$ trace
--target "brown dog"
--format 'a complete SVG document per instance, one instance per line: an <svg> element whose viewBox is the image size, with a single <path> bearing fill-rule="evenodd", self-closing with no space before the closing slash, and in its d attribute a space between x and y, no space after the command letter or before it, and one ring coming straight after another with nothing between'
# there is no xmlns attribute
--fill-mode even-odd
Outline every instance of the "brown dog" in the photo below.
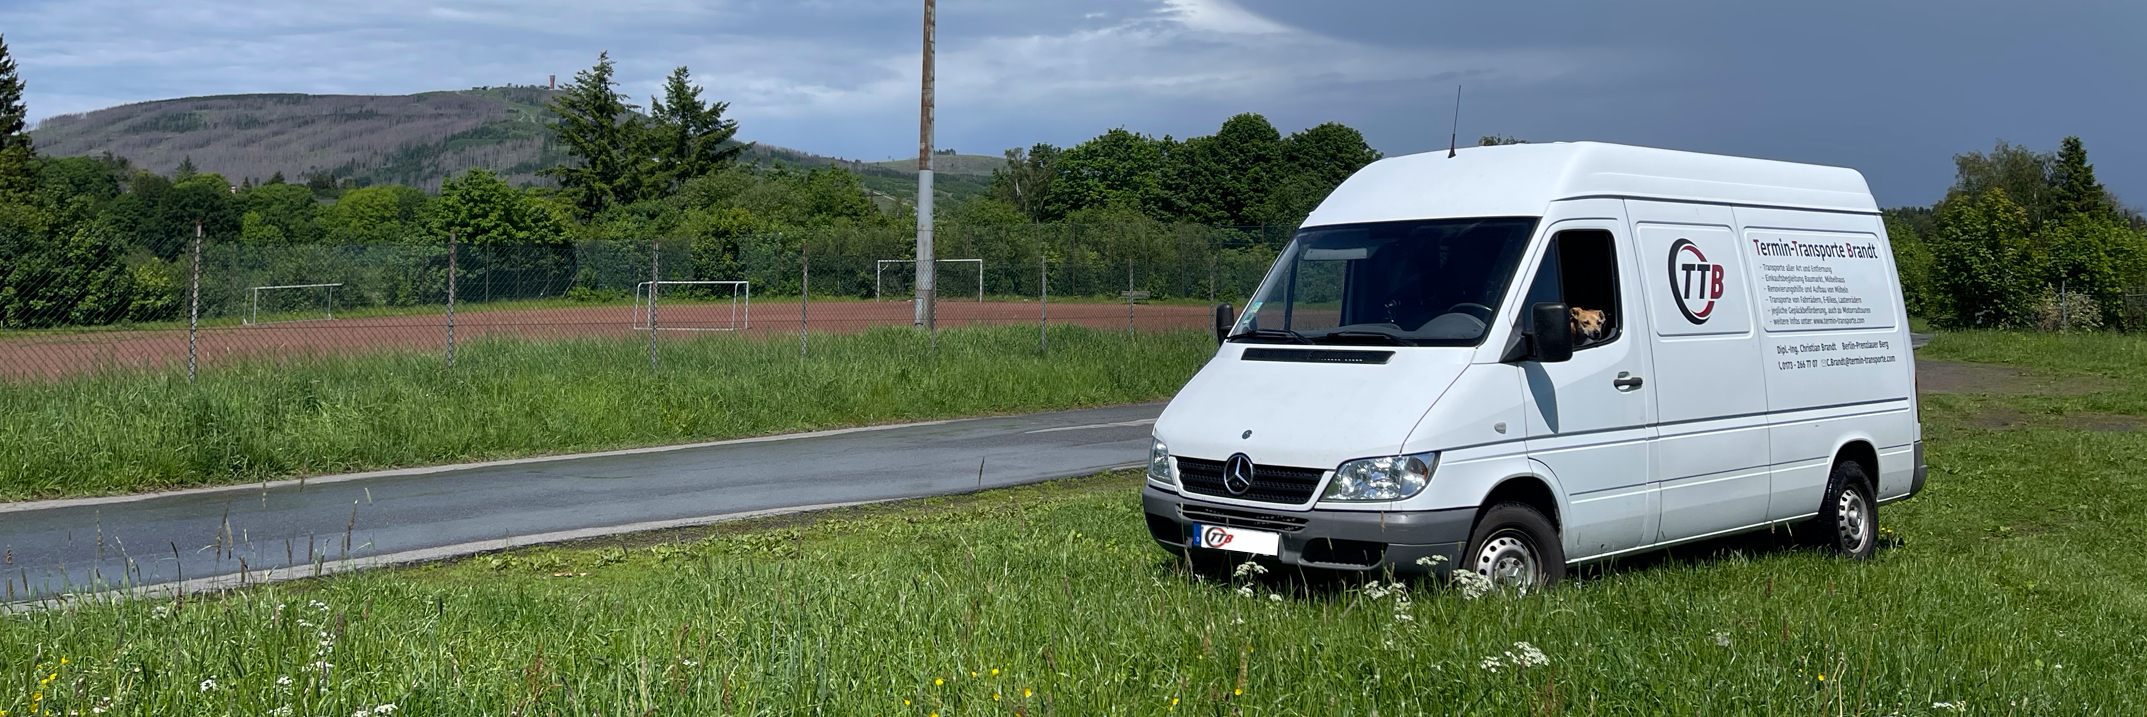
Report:
<svg viewBox="0 0 2147 717"><path fill-rule="evenodd" d="M1600 340L1603 336L1606 323L1606 316L1603 310L1591 310L1574 307L1569 309L1574 334L1590 342Z"/></svg>

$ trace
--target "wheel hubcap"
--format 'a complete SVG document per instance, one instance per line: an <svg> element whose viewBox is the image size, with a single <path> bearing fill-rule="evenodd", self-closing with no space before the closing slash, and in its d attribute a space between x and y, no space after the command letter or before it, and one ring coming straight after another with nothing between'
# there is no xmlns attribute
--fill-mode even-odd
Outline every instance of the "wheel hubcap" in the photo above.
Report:
<svg viewBox="0 0 2147 717"><path fill-rule="evenodd" d="M1836 504L1836 526L1842 547L1849 552L1861 552L1872 538L1873 531L1868 504L1858 489L1852 487L1843 489Z"/></svg>
<svg viewBox="0 0 2147 717"><path fill-rule="evenodd" d="M1475 571L1488 578L1495 587L1525 593L1536 585L1539 579L1539 562L1533 545L1524 537L1512 531L1502 531L1489 538L1477 552Z"/></svg>

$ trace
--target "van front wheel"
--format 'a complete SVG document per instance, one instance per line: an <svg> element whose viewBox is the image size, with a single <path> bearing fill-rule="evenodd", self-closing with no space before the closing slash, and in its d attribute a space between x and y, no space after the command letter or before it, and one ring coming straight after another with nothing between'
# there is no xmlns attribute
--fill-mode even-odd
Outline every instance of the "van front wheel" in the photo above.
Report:
<svg viewBox="0 0 2147 717"><path fill-rule="evenodd" d="M1516 502L1505 502L1493 506L1484 513L1472 534L1464 564L1459 567L1473 571L1489 579L1495 588L1523 593L1552 586L1562 580L1565 572L1565 560L1557 531L1542 513L1530 505Z"/></svg>
<svg viewBox="0 0 2147 717"><path fill-rule="evenodd" d="M1815 523L1816 541L1835 550L1844 557L1854 560L1868 559L1874 555L1877 541L1877 515L1870 482L1861 465L1853 461L1841 461L1834 466L1820 511Z"/></svg>

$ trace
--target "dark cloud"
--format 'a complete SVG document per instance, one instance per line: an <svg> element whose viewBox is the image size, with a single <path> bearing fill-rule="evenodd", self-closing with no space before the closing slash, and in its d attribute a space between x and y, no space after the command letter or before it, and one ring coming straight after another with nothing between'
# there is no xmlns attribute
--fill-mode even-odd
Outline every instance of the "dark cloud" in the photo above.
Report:
<svg viewBox="0 0 2147 717"><path fill-rule="evenodd" d="M1462 135L1509 134L1537 140L1594 139L1843 165L1863 169L1885 204L1928 203L1948 184L1953 153L1986 148L1998 137L2046 149L2067 133L2084 136L2105 182L2123 195L2147 200L2147 140L2126 131L2147 103L2130 90L2147 71L2147 54L2128 38L2147 23L2147 4L2124 3L1944 1L1756 3L1560 0L1527 4L1346 0L1102 0L1082 2L941 1L940 144L979 154L1039 141L1070 144L1117 125L1157 135L1204 135L1236 111L1261 111L1286 131L1330 120L1356 125L1390 155L1444 146L1455 84L1466 84ZM553 0L305 4L218 0L14 0L0 7L0 24L23 66L38 117L175 96L245 92L398 93L567 78L608 49L619 62L627 91L644 99L673 65L690 65L716 98L727 99L753 140L872 160L911 153L915 141L918 5L914 0Z"/></svg>

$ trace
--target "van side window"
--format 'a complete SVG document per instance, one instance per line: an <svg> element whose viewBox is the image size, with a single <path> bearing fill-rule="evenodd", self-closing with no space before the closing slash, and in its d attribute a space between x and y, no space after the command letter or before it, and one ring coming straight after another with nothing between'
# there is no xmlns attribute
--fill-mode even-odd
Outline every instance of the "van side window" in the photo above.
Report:
<svg viewBox="0 0 2147 717"><path fill-rule="evenodd" d="M1576 350L1612 342L1619 336L1622 325L1618 294L1616 258L1612 233L1602 230L1574 230L1561 232L1553 237L1529 290L1522 316L1528 321L1525 308L1541 302L1561 302L1567 304L1569 320L1572 324Z"/></svg>

